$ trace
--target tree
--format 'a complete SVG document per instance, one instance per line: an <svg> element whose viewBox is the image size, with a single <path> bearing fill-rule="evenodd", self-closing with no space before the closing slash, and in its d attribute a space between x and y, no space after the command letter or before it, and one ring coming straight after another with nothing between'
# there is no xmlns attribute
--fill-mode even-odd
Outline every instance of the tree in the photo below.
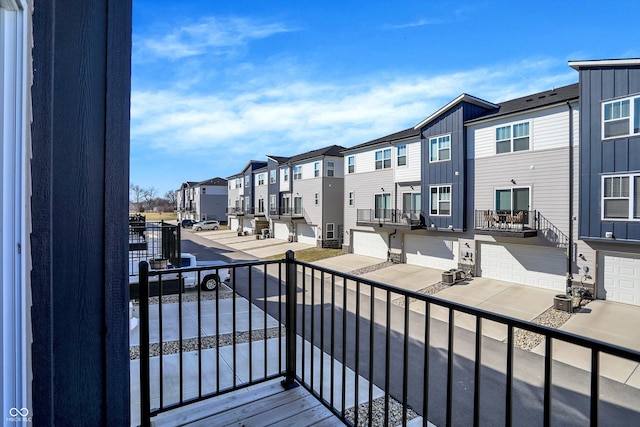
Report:
<svg viewBox="0 0 640 427"><path fill-rule="evenodd" d="M135 206L136 210L140 211L142 206L142 201L144 200L144 196L147 190L135 184L130 184L129 188L130 192L130 202Z"/></svg>
<svg viewBox="0 0 640 427"><path fill-rule="evenodd" d="M143 196L142 196L147 209L151 210L154 207L152 202L157 198L157 190L153 187L150 188L144 191Z"/></svg>
<svg viewBox="0 0 640 427"><path fill-rule="evenodd" d="M175 208L176 201L177 199L176 192L171 190L170 190L165 193L165 198L169 204L173 206Z"/></svg>

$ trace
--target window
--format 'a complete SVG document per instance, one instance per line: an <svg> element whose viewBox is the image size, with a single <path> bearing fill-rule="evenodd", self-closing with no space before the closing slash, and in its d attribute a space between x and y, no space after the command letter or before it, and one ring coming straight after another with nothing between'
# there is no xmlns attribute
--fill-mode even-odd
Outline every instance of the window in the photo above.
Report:
<svg viewBox="0 0 640 427"><path fill-rule="evenodd" d="M640 220L640 174L636 175L610 176L603 177L603 196L602 205L603 219L636 220Z"/></svg>
<svg viewBox="0 0 640 427"><path fill-rule="evenodd" d="M293 171L293 178L294 180L298 180L302 179L302 166L294 166Z"/></svg>
<svg viewBox="0 0 640 427"><path fill-rule="evenodd" d="M314 165L314 177L319 177L320 175L320 164L319 162L315 162ZM295 177L294 179L296 179Z"/></svg>
<svg viewBox="0 0 640 427"><path fill-rule="evenodd" d="M355 156L350 156L347 158L348 172L350 174L355 172Z"/></svg>
<svg viewBox="0 0 640 427"><path fill-rule="evenodd" d="M269 196L269 208L271 213L275 213L276 211L276 196L277 195L273 194Z"/></svg>
<svg viewBox="0 0 640 427"><path fill-rule="evenodd" d="M496 129L496 153L499 154L512 152L529 150L529 122L522 123L501 127Z"/></svg>
<svg viewBox="0 0 640 427"><path fill-rule="evenodd" d="M248 175L246 175L245 178L245 188L249 188L250 186L251 181L251 177Z"/></svg>
<svg viewBox="0 0 640 427"><path fill-rule="evenodd" d="M419 213L421 209L421 193L403 193L403 213Z"/></svg>
<svg viewBox="0 0 640 427"><path fill-rule="evenodd" d="M375 209L375 219L391 219L391 197L390 193L385 193L383 194L376 194L374 203Z"/></svg>
<svg viewBox="0 0 640 427"><path fill-rule="evenodd" d="M317 205L319 204L319 194L316 192L314 195L314 204Z"/></svg>
<svg viewBox="0 0 640 427"><path fill-rule="evenodd" d="M430 155L430 162L447 161L451 159L451 135L444 135L442 136L434 137L429 139Z"/></svg>
<svg viewBox="0 0 640 427"><path fill-rule="evenodd" d="M498 213L505 213L514 214L522 211L526 215L528 215L530 204L530 188L509 188L507 189L498 189L495 193L495 208Z"/></svg>
<svg viewBox="0 0 640 427"><path fill-rule="evenodd" d="M294 197L294 214L299 215L303 214L302 213L302 197Z"/></svg>
<svg viewBox="0 0 640 427"><path fill-rule="evenodd" d="M270 184L275 184L276 182L276 169L269 171L269 180Z"/></svg>
<svg viewBox="0 0 640 427"><path fill-rule="evenodd" d="M402 144L404 145L401 145L397 146L397 166L402 166L406 165L407 160L406 155L406 145Z"/></svg>
<svg viewBox="0 0 640 427"><path fill-rule="evenodd" d="M430 193L431 197L430 204L430 215L451 216L451 186L435 186L430 188Z"/></svg>
<svg viewBox="0 0 640 427"><path fill-rule="evenodd" d="M287 167L283 168L282 167L283 177L283 181L286 182L288 181L289 177L289 168Z"/></svg>
<svg viewBox="0 0 640 427"><path fill-rule="evenodd" d="M333 223L327 223L326 226L326 231L325 235L326 239L335 239L335 231L334 233L335 228L335 224Z"/></svg>
<svg viewBox="0 0 640 427"><path fill-rule="evenodd" d="M375 151L375 169L391 168L391 149L384 149L386 150Z"/></svg>
<svg viewBox="0 0 640 427"><path fill-rule="evenodd" d="M333 177L334 175L335 167L335 163L333 162L327 162L327 176L329 177Z"/></svg>
<svg viewBox="0 0 640 427"><path fill-rule="evenodd" d="M259 175L258 173L258 185L261 186L265 184L265 175L264 173L260 173Z"/></svg>
<svg viewBox="0 0 640 427"><path fill-rule="evenodd" d="M240 178L236 178L235 183L235 188L241 188L242 186L242 180Z"/></svg>
<svg viewBox="0 0 640 427"><path fill-rule="evenodd" d="M349 192L348 195L348 205L350 206L354 206L354 192Z"/></svg>
<svg viewBox="0 0 640 427"><path fill-rule="evenodd" d="M640 97L634 97L625 99L602 103L602 117L603 119L602 134L603 139L636 134L640 134Z"/></svg>

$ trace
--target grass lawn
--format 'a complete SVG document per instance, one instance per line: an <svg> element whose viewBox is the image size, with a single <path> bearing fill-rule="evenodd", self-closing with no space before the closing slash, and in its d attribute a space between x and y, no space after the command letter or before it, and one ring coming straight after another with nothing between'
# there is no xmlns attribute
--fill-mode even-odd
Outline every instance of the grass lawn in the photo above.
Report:
<svg viewBox="0 0 640 427"><path fill-rule="evenodd" d="M141 214L146 217L146 221L162 221L160 220L169 221L176 221L177 219L177 213L173 212L155 213L157 212L146 212Z"/></svg>
<svg viewBox="0 0 640 427"><path fill-rule="evenodd" d="M295 251L295 258L300 261L307 262L311 262L340 255L344 252L340 249L310 248L297 251ZM281 259L285 257L285 253L282 254L274 255L266 258L269 259Z"/></svg>

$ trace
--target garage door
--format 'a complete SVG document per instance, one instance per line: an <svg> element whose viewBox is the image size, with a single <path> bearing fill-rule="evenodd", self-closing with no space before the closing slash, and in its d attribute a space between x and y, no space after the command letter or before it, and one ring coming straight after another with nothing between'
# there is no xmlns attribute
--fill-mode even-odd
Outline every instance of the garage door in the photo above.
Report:
<svg viewBox="0 0 640 427"><path fill-rule="evenodd" d="M239 220L236 218L231 218L229 224L230 230L237 231L239 226Z"/></svg>
<svg viewBox="0 0 640 427"><path fill-rule="evenodd" d="M640 257L610 253L599 253L598 258L600 277L599 283L603 284L605 299L634 305L640 305ZM599 293L597 297L601 298L603 294Z"/></svg>
<svg viewBox="0 0 640 427"><path fill-rule="evenodd" d="M289 236L289 229L287 224L285 223L279 222L275 222L273 223L274 231L274 237L278 239L281 239L288 240Z"/></svg>
<svg viewBox="0 0 640 427"><path fill-rule="evenodd" d="M369 256L386 260L388 251L387 244L388 233L378 233L372 232L352 231L353 245L353 253L361 255Z"/></svg>
<svg viewBox="0 0 640 427"><path fill-rule="evenodd" d="M480 243L480 275L486 277L509 282L562 291L566 289L566 250L557 248L530 245L508 244L500 245L496 244Z"/></svg>
<svg viewBox="0 0 640 427"><path fill-rule="evenodd" d="M416 265L444 270L446 270L458 267L458 244L457 240L452 240L427 236L419 236L406 234L404 243L405 251L406 263Z"/></svg>
<svg viewBox="0 0 640 427"><path fill-rule="evenodd" d="M254 220L250 220L244 219L243 224L243 231L247 233L248 234L252 234L255 228L255 222Z"/></svg>
<svg viewBox="0 0 640 427"><path fill-rule="evenodd" d="M297 242L315 245L316 243L316 235L315 231L316 227L306 224L298 224L296 228L297 228Z"/></svg>

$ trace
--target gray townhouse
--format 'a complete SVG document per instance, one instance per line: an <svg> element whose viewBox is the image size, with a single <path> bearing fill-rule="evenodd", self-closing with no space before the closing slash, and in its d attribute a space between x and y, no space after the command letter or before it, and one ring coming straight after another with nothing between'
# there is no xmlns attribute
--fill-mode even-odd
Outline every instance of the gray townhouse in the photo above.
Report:
<svg viewBox="0 0 640 427"><path fill-rule="evenodd" d="M254 188L255 171L266 167L267 163L263 161L254 160L250 160L240 172L227 178L228 182L227 216L229 228L238 231L238 233L253 234L256 226L255 213Z"/></svg>
<svg viewBox="0 0 640 427"><path fill-rule="evenodd" d="M578 71L580 90L579 210L575 213L579 219L579 238L576 257L581 275L596 283L596 297L640 306L640 59L570 61L569 66Z"/></svg>
<svg viewBox="0 0 640 427"><path fill-rule="evenodd" d="M343 194L344 190L343 157L341 152L345 147L333 145L290 157L266 156L269 160L267 170L269 206L269 216L272 235L276 238L307 243L322 247L340 247L343 227Z"/></svg>
<svg viewBox="0 0 640 427"><path fill-rule="evenodd" d="M211 220L218 220L222 222L226 221L226 212L228 192L227 189L227 180L219 177L209 179L199 182L186 182L182 184L176 195L177 210L178 220L191 219L196 221Z"/></svg>

